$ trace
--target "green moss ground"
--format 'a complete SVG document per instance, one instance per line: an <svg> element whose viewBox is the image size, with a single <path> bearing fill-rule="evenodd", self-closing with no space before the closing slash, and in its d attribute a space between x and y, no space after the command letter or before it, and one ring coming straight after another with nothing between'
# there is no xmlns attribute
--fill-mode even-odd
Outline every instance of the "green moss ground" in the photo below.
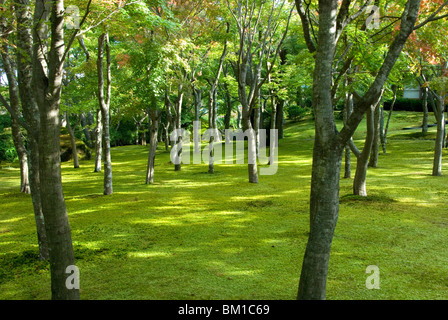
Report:
<svg viewBox="0 0 448 320"><path fill-rule="evenodd" d="M102 174L93 174L93 160L81 161L81 168L74 170L71 162L63 163L63 184L71 227L77 266L81 272L81 299L295 299L302 261L307 239L309 223L308 211L313 138L313 123L309 120L287 125L284 139L280 141L278 174L271 176L260 176L260 183L256 185L247 183L247 165L217 165L215 175L207 174L207 165L184 165L182 172L175 172L169 161L169 155L160 147L156 160L156 184L144 185L148 147L132 146L114 148L112 152L114 181L114 195L106 197L102 195ZM431 177L434 127L426 137L421 137L416 130L404 131L400 128L420 125L420 114L399 112L394 115L389 133L388 155L380 154L379 167L368 171L368 198L351 197L352 180L341 179L341 195L340 215L334 239L328 277L327 299L448 299L448 203L447 176ZM50 276L48 262L38 262L34 219L30 196L18 193L19 171L15 166L0 169L0 299L50 299ZM365 285L368 265L377 265L380 269L380 290L368 290ZM354 137L360 148L365 128L363 123Z"/></svg>

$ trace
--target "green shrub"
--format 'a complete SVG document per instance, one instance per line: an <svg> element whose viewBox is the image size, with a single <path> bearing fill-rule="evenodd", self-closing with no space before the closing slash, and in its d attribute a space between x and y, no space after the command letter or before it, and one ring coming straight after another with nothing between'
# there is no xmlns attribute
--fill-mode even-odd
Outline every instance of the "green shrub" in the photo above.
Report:
<svg viewBox="0 0 448 320"><path fill-rule="evenodd" d="M288 119L295 121L298 121L302 119L307 113L307 109L304 108L296 105L290 105L292 106L288 106L286 110L287 111Z"/></svg>
<svg viewBox="0 0 448 320"><path fill-rule="evenodd" d="M2 133L4 134L0 134L0 161L14 162L18 157L12 138L11 134L9 133Z"/></svg>

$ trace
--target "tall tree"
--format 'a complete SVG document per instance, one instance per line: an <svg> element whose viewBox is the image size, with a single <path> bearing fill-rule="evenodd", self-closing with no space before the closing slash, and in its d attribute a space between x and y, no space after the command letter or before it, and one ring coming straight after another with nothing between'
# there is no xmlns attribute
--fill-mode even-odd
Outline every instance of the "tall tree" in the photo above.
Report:
<svg viewBox="0 0 448 320"><path fill-rule="evenodd" d="M112 176L112 170L110 138L110 110L111 88L111 61L109 39L108 33L102 33L98 39L98 56L97 61L98 83L98 98L101 112L102 126L102 152L104 160L104 189L103 191L104 195L110 195L113 193ZM106 53L106 82L105 84L104 77L103 62L104 58L104 46ZM104 87L106 85L106 95L104 92Z"/></svg>
<svg viewBox="0 0 448 320"><path fill-rule="evenodd" d="M313 157L310 203L310 232L303 262L299 285L298 299L325 299L328 268L332 241L339 213L339 184L342 156L343 150L362 119L366 111L371 110L375 107L381 94L385 83L409 36L413 31L418 15L421 0L408 0L401 15L400 28L392 42L383 63L377 73L375 79L365 94L355 101L353 112L341 130L337 130L334 116L332 91L333 81L333 65L338 42L346 26L363 14L365 7L353 12L349 11L352 0L345 0L340 4L336 1L327 1L319 0L318 5L318 11L319 29L315 43L310 26L311 21L307 12L310 6L301 0L296 0L296 4L302 23L304 33L310 52L315 52L315 64L313 86L313 104L315 120L315 139Z"/></svg>

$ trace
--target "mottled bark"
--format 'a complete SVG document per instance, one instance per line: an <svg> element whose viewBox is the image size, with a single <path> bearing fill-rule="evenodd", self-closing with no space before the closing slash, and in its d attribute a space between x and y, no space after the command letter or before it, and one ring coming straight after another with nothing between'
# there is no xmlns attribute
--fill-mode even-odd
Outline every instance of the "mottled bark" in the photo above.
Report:
<svg viewBox="0 0 448 320"><path fill-rule="evenodd" d="M111 69L110 51L108 33L102 33L98 40L98 57L97 61L98 81L98 96L101 113L103 134L102 135L102 148L104 164L104 188L103 195L111 195L113 192L112 169L110 139L110 115L109 113L111 93ZM103 63L104 47L105 45L106 57L106 84L107 90L105 96L104 89L104 82Z"/></svg>
<svg viewBox="0 0 448 320"><path fill-rule="evenodd" d="M60 157L60 103L62 86L63 66L63 58L65 50L63 29L64 23L64 10L63 1L59 0L53 1L41 1L36 1L34 18L35 25L33 37L34 43L40 44L46 33L45 27L48 14L47 8L51 7L50 30L51 37L50 48L48 55L48 66L43 65L45 59L40 45L34 45L33 66L33 74L34 92L40 113L39 149L40 177L42 208L45 219L46 234L49 242L52 299L79 299L79 289L67 289L66 283L67 277L66 268L75 264L69 221L62 188Z"/></svg>
<svg viewBox="0 0 448 320"><path fill-rule="evenodd" d="M374 81L363 97L356 101L353 112L340 132L336 128L332 102L333 64L338 35L343 31L336 25L345 25L349 17L337 17L338 7L338 2L319 0L319 16L318 44L315 60L313 87L313 104L315 119L315 138L311 184L310 211L310 233L303 263L298 292L298 299L325 299L326 293L326 283L331 246L339 210L339 181L342 155L342 151L352 136L362 119L366 111L375 106L382 92L383 87L410 34L413 30L418 15L420 0L409 0L403 13L400 30L393 40L388 53ZM301 14L303 28L309 35L309 22L306 15ZM303 13L303 1L296 1L298 9ZM310 50L314 48L309 44Z"/></svg>
<svg viewBox="0 0 448 320"><path fill-rule="evenodd" d="M34 96L33 75L33 63L32 59L33 55L33 39L32 35L33 19L29 1L27 0L21 0L14 3L17 22L17 75L19 94L22 105L23 115L29 128L28 132L28 158L30 190L37 229L37 235L39 247L39 259L44 260L49 259L49 246L45 228L45 220L43 215L40 192L39 159L39 148L38 144L40 127L40 115L38 106Z"/></svg>

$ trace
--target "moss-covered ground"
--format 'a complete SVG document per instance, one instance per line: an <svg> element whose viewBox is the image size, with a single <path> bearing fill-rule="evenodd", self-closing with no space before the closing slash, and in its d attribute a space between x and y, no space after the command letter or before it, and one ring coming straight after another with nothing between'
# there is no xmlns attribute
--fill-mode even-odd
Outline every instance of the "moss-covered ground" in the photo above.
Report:
<svg viewBox="0 0 448 320"><path fill-rule="evenodd" d="M286 125L285 138L279 142L279 167L276 175L260 177L260 184L247 183L247 165L216 165L214 176L207 173L208 165L183 165L182 171L174 172L168 153L160 146L156 160L154 185L145 185L148 146L129 146L112 148L114 195L102 196L102 173L93 173L93 160L81 161L81 169L74 169L71 161L63 164L63 186L72 232L76 263L80 270L81 299L295 299L309 225L309 199L313 138L313 122L308 119ZM328 276L327 299L448 299L448 175L431 177L435 127L424 137L416 131L401 128L419 126L421 114L400 112L393 115L386 154L380 153L379 167L368 171L368 198L351 196L353 179L341 179L341 202L339 219L334 238ZM48 262L39 262L34 218L30 196L19 193L19 169L13 164L0 169L0 299L50 299L50 275ZM366 289L366 267L374 264L380 269L380 290ZM356 144L362 148L365 127L363 123L355 135ZM448 174L448 166L444 164L443 171Z"/></svg>

